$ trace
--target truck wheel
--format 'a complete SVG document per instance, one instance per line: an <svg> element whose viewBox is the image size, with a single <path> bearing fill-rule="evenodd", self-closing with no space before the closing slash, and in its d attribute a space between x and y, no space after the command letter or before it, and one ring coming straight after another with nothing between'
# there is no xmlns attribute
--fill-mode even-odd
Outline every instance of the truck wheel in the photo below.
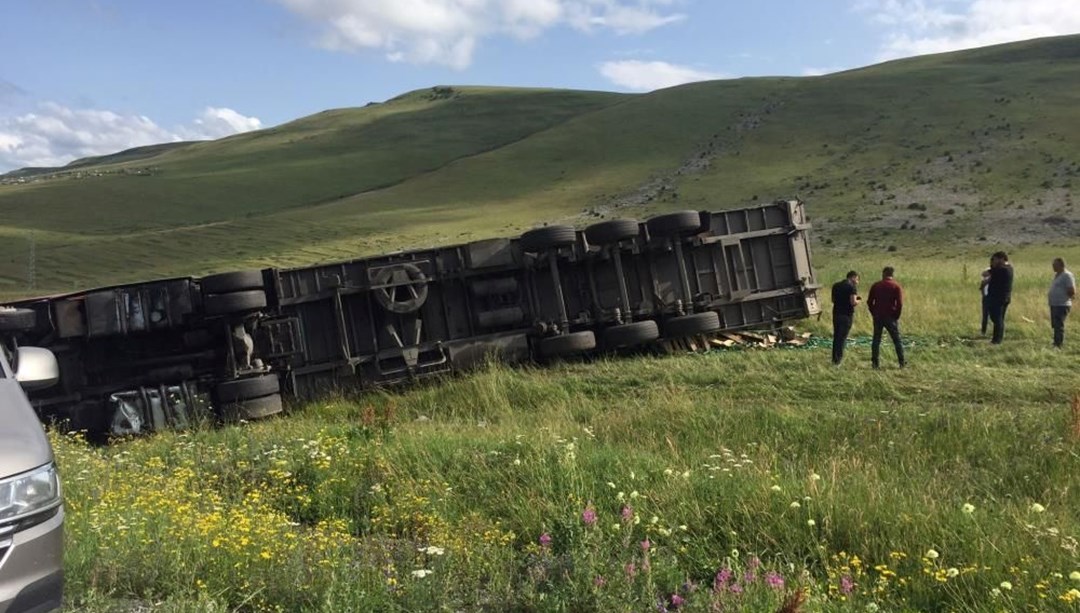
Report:
<svg viewBox="0 0 1080 613"><path fill-rule="evenodd" d="M627 219L615 219L590 225L584 231L586 239L590 244L599 246L611 244L627 239L637 237L640 233L639 221Z"/></svg>
<svg viewBox="0 0 1080 613"><path fill-rule="evenodd" d="M616 349L636 346L648 343L658 339L660 335L656 322L651 320L644 320L610 327L603 330L604 346L609 349Z"/></svg>
<svg viewBox="0 0 1080 613"><path fill-rule="evenodd" d="M214 389L218 401L226 404L280 393L280 384L278 374L269 374L222 382Z"/></svg>
<svg viewBox="0 0 1080 613"><path fill-rule="evenodd" d="M207 315L226 315L254 311L267 307L266 293L262 290L248 290L219 294L204 295L204 308Z"/></svg>
<svg viewBox="0 0 1080 613"><path fill-rule="evenodd" d="M200 280L201 290L204 295L229 293L247 290L264 289L265 285L261 270L245 270L241 271L216 274L204 277Z"/></svg>
<svg viewBox="0 0 1080 613"><path fill-rule="evenodd" d="M576 242L576 230L571 226L553 225L532 229L522 234L520 241L523 251L533 253L541 253L550 248L571 245Z"/></svg>
<svg viewBox="0 0 1080 613"><path fill-rule="evenodd" d="M36 326L37 320L35 311L30 309L13 307L0 308L0 332L18 332L30 330Z"/></svg>
<svg viewBox="0 0 1080 613"><path fill-rule="evenodd" d="M671 318L664 322L663 327L665 338L680 338L713 332L721 328L719 317L714 310Z"/></svg>
<svg viewBox="0 0 1080 613"><path fill-rule="evenodd" d="M235 413L238 418L243 420L252 421L263 419L282 412L283 408L282 398L280 394L275 394L257 398L251 399L235 403Z"/></svg>
<svg viewBox="0 0 1080 613"><path fill-rule="evenodd" d="M597 347L595 335L592 331L579 331L540 339L538 347L540 356L550 358L578 354L590 351Z"/></svg>
<svg viewBox="0 0 1080 613"><path fill-rule="evenodd" d="M656 237L668 237L688 235L696 233L702 229L702 223L700 213L696 211L680 211L653 217L646 221L650 235Z"/></svg>

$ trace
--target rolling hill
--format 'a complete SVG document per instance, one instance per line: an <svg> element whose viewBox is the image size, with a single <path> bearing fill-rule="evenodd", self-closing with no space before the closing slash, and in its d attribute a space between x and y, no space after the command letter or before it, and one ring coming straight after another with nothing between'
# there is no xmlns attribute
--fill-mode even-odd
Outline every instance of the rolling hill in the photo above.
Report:
<svg viewBox="0 0 1080 613"><path fill-rule="evenodd" d="M1080 234L1070 189L1080 173L1080 107L1080 36L1067 36L903 60L821 77L742 79L697 83L639 95L579 91L439 86L361 108L331 110L268 129L214 141L147 148L79 161L63 168L10 173L0 180L0 292L25 293L32 250L37 292L162 276L196 274L244 266L287 266L408 247L511 234L541 222L560 221L582 225L606 216L640 217L680 208L727 208L796 195L808 202L821 246L829 251L968 250L1065 241Z"/></svg>

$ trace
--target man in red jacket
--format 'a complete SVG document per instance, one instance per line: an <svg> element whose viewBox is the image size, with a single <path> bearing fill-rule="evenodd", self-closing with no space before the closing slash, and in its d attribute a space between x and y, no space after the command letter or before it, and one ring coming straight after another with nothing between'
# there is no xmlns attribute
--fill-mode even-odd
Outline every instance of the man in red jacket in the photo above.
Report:
<svg viewBox="0 0 1080 613"><path fill-rule="evenodd" d="M900 367L905 367L905 359L898 322L901 315L903 299L902 287L893 279L894 269L890 265L883 269L882 280L875 283L870 289L867 303L873 319L872 364L875 369L879 367L880 346L882 338L882 329L887 330L893 342Z"/></svg>

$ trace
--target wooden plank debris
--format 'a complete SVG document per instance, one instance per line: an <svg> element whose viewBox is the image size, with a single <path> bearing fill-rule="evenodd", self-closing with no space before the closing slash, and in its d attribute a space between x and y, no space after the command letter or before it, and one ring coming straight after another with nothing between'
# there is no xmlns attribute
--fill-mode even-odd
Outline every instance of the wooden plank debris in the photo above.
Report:
<svg viewBox="0 0 1080 613"><path fill-rule="evenodd" d="M678 339L671 339L662 341L661 345L668 353L708 351L713 348L727 349L738 346L760 348L772 348L782 346L803 347L808 345L812 336L810 332L799 333L789 327L777 331L763 332L744 331L736 332L721 332Z"/></svg>

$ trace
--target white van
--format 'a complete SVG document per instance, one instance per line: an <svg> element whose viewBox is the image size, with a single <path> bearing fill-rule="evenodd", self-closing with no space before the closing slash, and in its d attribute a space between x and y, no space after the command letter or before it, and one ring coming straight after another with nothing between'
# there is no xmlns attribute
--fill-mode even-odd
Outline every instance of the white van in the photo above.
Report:
<svg viewBox="0 0 1080 613"><path fill-rule="evenodd" d="M49 350L33 347L17 347L6 338L0 348L0 613L41 613L61 608L63 589L63 528L64 516L59 479L51 447L40 422L23 389L36 389L56 383L59 375L57 361Z"/></svg>

